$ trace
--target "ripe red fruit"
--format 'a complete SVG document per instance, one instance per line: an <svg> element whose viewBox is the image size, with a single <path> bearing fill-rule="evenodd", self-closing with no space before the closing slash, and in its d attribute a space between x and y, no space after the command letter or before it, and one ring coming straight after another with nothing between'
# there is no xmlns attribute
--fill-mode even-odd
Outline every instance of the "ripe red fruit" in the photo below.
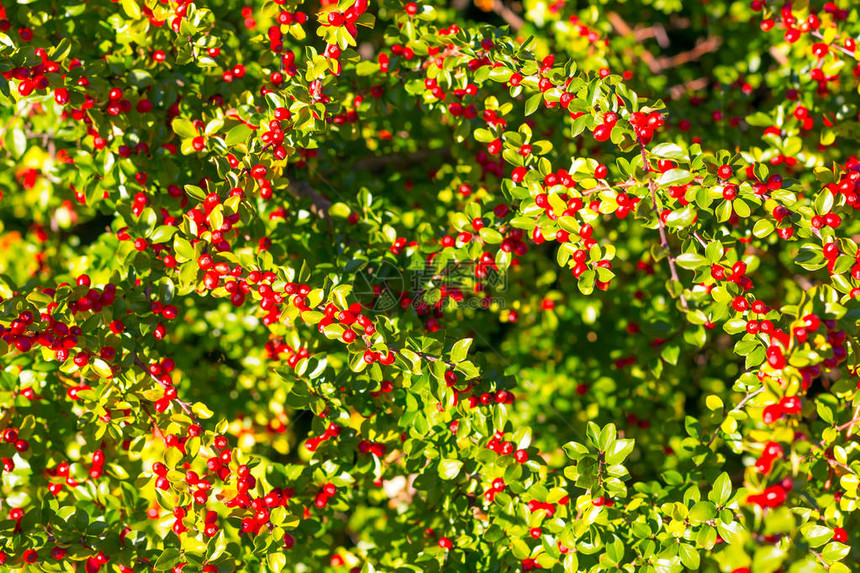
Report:
<svg viewBox="0 0 860 573"><path fill-rule="evenodd" d="M847 543L847 531L840 527L835 527L833 531L833 536L832 540L841 543Z"/></svg>
<svg viewBox="0 0 860 573"><path fill-rule="evenodd" d="M602 142L606 141L610 138L612 131L612 126L605 124L600 124L595 128L593 134L596 141Z"/></svg>
<svg viewBox="0 0 860 573"><path fill-rule="evenodd" d="M729 165L723 165L718 168L717 174L722 180L727 180L731 178L733 174L733 168Z"/></svg>
<svg viewBox="0 0 860 573"><path fill-rule="evenodd" d="M211 290L217 288L220 282L220 278L215 271L210 270L205 273L203 279L203 283L206 289Z"/></svg>
<svg viewBox="0 0 860 573"><path fill-rule="evenodd" d="M782 398L779 404L785 414L798 414L801 410L802 404L800 398L797 396L787 396Z"/></svg>
<svg viewBox="0 0 860 573"><path fill-rule="evenodd" d="M438 541L438 546L441 548L445 550L450 550L453 548L453 544L451 540L449 538L445 537L441 537Z"/></svg>
<svg viewBox="0 0 860 573"><path fill-rule="evenodd" d="M771 425L777 421L782 417L784 413L782 407L778 404L770 404L764 408L762 416L763 422L768 425Z"/></svg>

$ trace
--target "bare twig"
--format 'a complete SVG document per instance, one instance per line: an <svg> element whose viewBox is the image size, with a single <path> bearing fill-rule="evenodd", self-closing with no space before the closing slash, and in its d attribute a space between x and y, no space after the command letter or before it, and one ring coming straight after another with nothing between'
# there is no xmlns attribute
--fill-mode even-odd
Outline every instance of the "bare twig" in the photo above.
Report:
<svg viewBox="0 0 860 573"><path fill-rule="evenodd" d="M201 424L193 412L190 405L177 397L172 400L174 402L182 409L185 414L189 416L194 424L199 425ZM151 374L145 364L136 355L134 359L134 364L140 368L150 376L150 378L163 388L167 388L171 386L162 382L159 378Z"/></svg>
<svg viewBox="0 0 860 573"><path fill-rule="evenodd" d="M697 60L706 54L716 51L722 43L721 37L711 36L701 41L693 48L689 50L673 56L659 58L656 63L659 71L680 66L693 61Z"/></svg>
<svg viewBox="0 0 860 573"><path fill-rule="evenodd" d="M771 46L768 51L769 53L780 66L786 66L790 64L788 59L784 52L780 50L777 46Z"/></svg>
<svg viewBox="0 0 860 573"><path fill-rule="evenodd" d="M709 78L702 77L669 87L669 91L671 99L678 99L687 94L706 88L710 82Z"/></svg>
<svg viewBox="0 0 860 573"><path fill-rule="evenodd" d="M622 36L633 35L635 36L636 33L617 12L610 12L607 16L611 24L617 33ZM646 64L652 73L659 73L660 69L654 56L650 51L644 50L639 56ZM627 50L632 57L632 50Z"/></svg>
<svg viewBox="0 0 860 573"><path fill-rule="evenodd" d="M809 281L806 277L799 275L794 275L794 279L801 287L804 291L808 291L815 287L813 283Z"/></svg>
<svg viewBox="0 0 860 573"><path fill-rule="evenodd" d="M399 153L366 157L358 160L353 164L352 168L358 170L362 170L374 172L383 170L388 168L399 169L423 164L428 159L436 156L440 157L443 161L451 159L451 153L449 148L441 148L439 149L427 149L405 154Z"/></svg>
<svg viewBox="0 0 860 573"><path fill-rule="evenodd" d="M328 211L333 203L318 192L308 183L304 181L294 181L290 182L286 189L288 193L297 199L301 199L305 198L311 200L311 212L331 224L331 217Z"/></svg>
<svg viewBox="0 0 860 573"><path fill-rule="evenodd" d="M500 0L494 0L493 7L493 11L499 15L510 26L513 31L519 31L523 26L525 22L522 18Z"/></svg>
<svg viewBox="0 0 860 573"><path fill-rule="evenodd" d="M859 424L860 424L860 404L855 409L851 420L848 422L837 427L836 429L840 432L846 429L850 429L846 437L850 438L853 432L853 426Z"/></svg>
<svg viewBox="0 0 860 573"><path fill-rule="evenodd" d="M829 44L829 48L833 49L853 59L858 59L855 53L850 51L842 46L834 43ZM819 31L815 30L811 31L811 35L819 39L824 39L824 37ZM834 40L834 41L839 39L838 35Z"/></svg>
<svg viewBox="0 0 860 573"><path fill-rule="evenodd" d="M15 121L21 117L21 110L16 108L16 110L7 123L3 127L0 131L0 141L2 141L6 133L9 128Z"/></svg>
<svg viewBox="0 0 860 573"><path fill-rule="evenodd" d="M657 216L658 226L661 242L661 246L665 250L672 280L680 283L680 279L675 264L675 258L671 251L668 240L665 224L658 210L656 195L656 184L649 174L648 184L651 197L653 210ZM647 152L644 144L639 139L641 157L643 161L643 168L650 173L650 166L648 160ZM681 303L684 309L688 308L686 299L682 292L680 296Z"/></svg>
<svg viewBox="0 0 860 573"><path fill-rule="evenodd" d="M750 400L765 390L764 385L749 394L728 413L727 414L723 421L728 418L731 413L740 411ZM714 432L709 440L707 445L710 446L716 438L720 430L720 426L717 426L714 430Z"/></svg>

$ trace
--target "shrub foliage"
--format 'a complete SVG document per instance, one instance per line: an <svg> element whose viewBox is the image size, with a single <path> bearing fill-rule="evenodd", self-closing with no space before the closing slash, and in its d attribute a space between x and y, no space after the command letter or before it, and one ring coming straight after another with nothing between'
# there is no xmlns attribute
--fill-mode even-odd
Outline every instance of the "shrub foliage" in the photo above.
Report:
<svg viewBox="0 0 860 573"><path fill-rule="evenodd" d="M378 571L816 571L847 572L858 565L860 251L860 163L857 158L860 15L852 3L647 0L585 7L525 0L519 12L502 2L323 1L321 6L287 0L251 2L20 0L0 8L0 481L0 566L46 571Z"/></svg>

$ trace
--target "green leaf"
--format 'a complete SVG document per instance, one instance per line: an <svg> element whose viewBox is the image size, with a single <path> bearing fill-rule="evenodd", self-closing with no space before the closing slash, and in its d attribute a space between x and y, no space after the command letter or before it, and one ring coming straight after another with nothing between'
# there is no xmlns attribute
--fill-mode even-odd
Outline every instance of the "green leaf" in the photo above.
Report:
<svg viewBox="0 0 860 573"><path fill-rule="evenodd" d="M688 516L689 521L694 524L698 524L713 519L717 514L716 508L712 502L705 501L701 501L694 504L689 513Z"/></svg>
<svg viewBox="0 0 860 573"><path fill-rule="evenodd" d="M714 480L712 488L709 494L708 498L719 507L723 507L728 501L732 492L732 485L728 473L723 472Z"/></svg>
<svg viewBox="0 0 860 573"><path fill-rule="evenodd" d="M682 542L679 546L679 555L683 564L689 569L694 570L698 570L700 565L700 558L699 553L695 548L690 545Z"/></svg>
<svg viewBox="0 0 860 573"><path fill-rule="evenodd" d="M10 128L7 132L5 138L5 145L15 159L19 158L23 155L27 148L27 138L22 128Z"/></svg>
<svg viewBox="0 0 860 573"><path fill-rule="evenodd" d="M825 544L833 538L833 531L831 528L821 525L813 523L809 523L801 527L801 532L811 547L815 548Z"/></svg>
<svg viewBox="0 0 860 573"><path fill-rule="evenodd" d="M601 452L606 452L613 448L616 442L617 430L613 423L608 424L601 430L598 441L598 450Z"/></svg>
<svg viewBox="0 0 860 573"><path fill-rule="evenodd" d="M195 255L194 249L187 240L177 235L174 238L174 252L178 262L185 262L194 259Z"/></svg>
<svg viewBox="0 0 860 573"><path fill-rule="evenodd" d="M511 543L511 549L513 554L517 559L522 560L528 558L531 553L529 547L523 540L519 538L514 538Z"/></svg>
<svg viewBox="0 0 860 573"><path fill-rule="evenodd" d="M273 571L273 573L280 573L286 565L287 561L286 555L282 552L275 552L267 555L266 559L269 570Z"/></svg>
<svg viewBox="0 0 860 573"><path fill-rule="evenodd" d="M703 256L696 253L683 253L676 258L676 263L683 268L690 270L704 266L708 264L708 260Z"/></svg>
<svg viewBox="0 0 860 573"><path fill-rule="evenodd" d="M719 203L716 209L716 213L718 222L724 222L728 221L731 216L732 212L732 207L730 202L724 200Z"/></svg>
<svg viewBox="0 0 860 573"><path fill-rule="evenodd" d="M155 229L150 238L151 242L156 244L165 243L177 233L178 228L166 225L161 225Z"/></svg>
<svg viewBox="0 0 860 573"><path fill-rule="evenodd" d="M762 127L769 127L775 125L775 121L769 117L766 113L762 112L756 112L746 117L746 121L749 125L753 126Z"/></svg>
<svg viewBox="0 0 860 573"><path fill-rule="evenodd" d="M588 447L580 443L571 441L563 445L563 449L568 458L573 460L577 460L583 456L589 453Z"/></svg>
<svg viewBox="0 0 860 573"><path fill-rule="evenodd" d="M495 136L486 128L479 128L474 131L474 136L477 141L483 143L488 143L494 140Z"/></svg>
<svg viewBox="0 0 860 573"><path fill-rule="evenodd" d="M193 198L201 202L205 200L206 196L204 192L200 187L193 185L185 185L185 190L189 197Z"/></svg>
<svg viewBox="0 0 860 573"><path fill-rule="evenodd" d="M660 177L657 182L661 187L666 186L679 186L690 182L693 180L693 176L689 171L681 169L675 168L663 173Z"/></svg>
<svg viewBox="0 0 860 573"><path fill-rule="evenodd" d="M179 563L181 555L179 549L175 548L167 548L162 551L155 564L154 569L158 571L162 571L170 569Z"/></svg>
<svg viewBox="0 0 860 573"><path fill-rule="evenodd" d="M775 230L774 224L770 221L766 219L759 219L755 224L753 228L753 235L757 238L761 239L766 237L770 234Z"/></svg>
<svg viewBox="0 0 860 573"><path fill-rule="evenodd" d="M240 143L244 143L251 134L254 131L244 123L240 123L229 130L224 141L227 147L232 147Z"/></svg>
<svg viewBox="0 0 860 573"><path fill-rule="evenodd" d="M822 551L821 554L825 561L832 562L840 560L847 556L850 551L850 546L848 545L836 542L829 542Z"/></svg>
<svg viewBox="0 0 860 573"><path fill-rule="evenodd" d="M124 11L129 17L135 20L140 19L142 14L139 6L136 0L121 0L121 4Z"/></svg>
<svg viewBox="0 0 860 573"><path fill-rule="evenodd" d="M439 463L439 474L442 479L449 480L453 480L458 476L463 465L463 461L456 459L442 459Z"/></svg>
<svg viewBox="0 0 860 573"><path fill-rule="evenodd" d="M742 533L744 530L741 524L735 521L727 524L720 521L717 522L717 528L719 535L728 543L734 545L742 542Z"/></svg>
<svg viewBox="0 0 860 573"><path fill-rule="evenodd" d="M532 437L532 430L530 426L521 426L514 434L512 440L514 444L516 449L525 449L530 445Z"/></svg>
<svg viewBox="0 0 860 573"><path fill-rule="evenodd" d="M103 378L107 378L112 377L113 373L110 367L103 359L97 358L91 362L91 369L100 375Z"/></svg>
<svg viewBox="0 0 860 573"><path fill-rule="evenodd" d="M621 464L633 450L636 442L632 439L618 439L610 449L604 453L606 464L611 465Z"/></svg>
<svg viewBox="0 0 860 573"><path fill-rule="evenodd" d="M351 208L346 204L342 202L335 202L329 209L329 213L332 217L342 219L346 219L352 212Z"/></svg>
<svg viewBox="0 0 860 573"><path fill-rule="evenodd" d="M696 217L696 211L692 205L688 205L678 211L672 211L666 219L666 226L670 228L682 228L690 226Z"/></svg>
<svg viewBox="0 0 860 573"><path fill-rule="evenodd" d="M198 133L192 122L184 118L176 118L170 123L175 133L182 139L190 139L198 136Z"/></svg>
<svg viewBox="0 0 860 573"><path fill-rule="evenodd" d="M650 153L655 156L662 158L671 159L681 161L687 160L686 152L679 145L672 143L662 143L650 150Z"/></svg>
<svg viewBox="0 0 860 573"><path fill-rule="evenodd" d="M193 413L200 418L204 419L208 419L212 417L213 413L206 405L201 402L195 402L191 408Z"/></svg>
<svg viewBox="0 0 860 573"><path fill-rule="evenodd" d="M535 112L539 106L542 100L543 94L541 93L537 93L527 99L525 103L525 108L524 115L528 116Z"/></svg>
<svg viewBox="0 0 860 573"><path fill-rule="evenodd" d="M473 341L473 338L465 338L454 344L450 353L450 358L452 362L457 363L461 362L466 359L469 348Z"/></svg>
<svg viewBox="0 0 860 573"><path fill-rule="evenodd" d="M498 244L502 242L503 236L496 230L488 227L480 228L479 234L482 240L488 244Z"/></svg>

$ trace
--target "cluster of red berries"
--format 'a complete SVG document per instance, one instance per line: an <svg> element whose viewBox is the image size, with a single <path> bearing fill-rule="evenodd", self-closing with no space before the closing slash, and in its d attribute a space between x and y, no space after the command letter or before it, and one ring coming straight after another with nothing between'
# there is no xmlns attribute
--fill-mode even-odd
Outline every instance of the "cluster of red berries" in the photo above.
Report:
<svg viewBox="0 0 860 573"><path fill-rule="evenodd" d="M504 432L496 431L493 437L488 442L486 448L502 456L513 455L516 462L522 464L527 462L529 458L527 450L523 449L517 449L513 442L503 440Z"/></svg>
<svg viewBox="0 0 860 573"><path fill-rule="evenodd" d="M342 427L338 424L332 421L328 426L322 436L317 437L311 436L306 440L305 447L310 452L314 452L322 442L339 437L342 431Z"/></svg>
<svg viewBox="0 0 860 573"><path fill-rule="evenodd" d="M48 304L45 312L40 315L40 330L35 330L35 315L29 310L22 311L17 318L13 320L8 328L0 325L0 339L16 348L19 352L28 352L36 345L53 350L57 360L65 362L70 356L70 351L78 346L81 329L76 325L68 325L64 322L53 317L52 313L60 304L55 301ZM86 312L98 313L113 304L117 286L109 282L103 289L89 288L85 295L67 304L73 315ZM115 358L116 352L112 346L103 346L98 355L102 359L110 363ZM89 362L89 353L84 350L75 355L75 363L81 368ZM83 275L77 278L77 287L90 287L89 276ZM41 291L53 299L56 294L56 289L46 288ZM69 286L63 282L58 288Z"/></svg>
<svg viewBox="0 0 860 573"><path fill-rule="evenodd" d="M379 458L385 455L387 448L385 444L378 442L374 442L367 440L361 440L358 445L358 449L359 453L364 454L370 453L370 454Z"/></svg>
<svg viewBox="0 0 860 573"><path fill-rule="evenodd" d="M642 112L634 112L630 115L629 122L633 127L636 134L642 144L647 144L651 142L655 131L663 127L664 123L664 115L657 111L646 114Z"/></svg>
<svg viewBox="0 0 860 573"><path fill-rule="evenodd" d="M2 431L2 438L3 442L12 445L19 454L22 454L28 451L30 447L29 441L19 437L19 433L17 429L13 427L9 427ZM4 471L12 471L14 468L14 464L13 460L7 458L3 458L3 466Z"/></svg>
<svg viewBox="0 0 860 573"><path fill-rule="evenodd" d="M593 133L595 140L602 142L609 140L613 129L617 123L618 119L619 119L617 113L613 112L608 112L603 115L602 122L594 128Z"/></svg>
<svg viewBox="0 0 860 573"><path fill-rule="evenodd" d="M286 107L278 107L273 111L274 117L268 124L268 130L263 132L259 137L266 147L271 147L273 155L276 160L282 160L286 158L287 154L286 148L282 145L285 137L284 132L285 123L291 119L291 113ZM290 129L291 125L286 125L286 129Z"/></svg>
<svg viewBox="0 0 860 573"><path fill-rule="evenodd" d="M771 441L766 444L762 454L755 463L755 469L765 475L769 474L775 461L783 456L784 452L783 448L777 442Z"/></svg>
<svg viewBox="0 0 860 573"><path fill-rule="evenodd" d="M787 489L791 489L791 482L790 478L786 478L788 487L787 488L782 484L778 484L767 487L761 494L752 494L747 497L747 503L757 505L763 508L774 508L778 507L784 503L787 497Z"/></svg>

